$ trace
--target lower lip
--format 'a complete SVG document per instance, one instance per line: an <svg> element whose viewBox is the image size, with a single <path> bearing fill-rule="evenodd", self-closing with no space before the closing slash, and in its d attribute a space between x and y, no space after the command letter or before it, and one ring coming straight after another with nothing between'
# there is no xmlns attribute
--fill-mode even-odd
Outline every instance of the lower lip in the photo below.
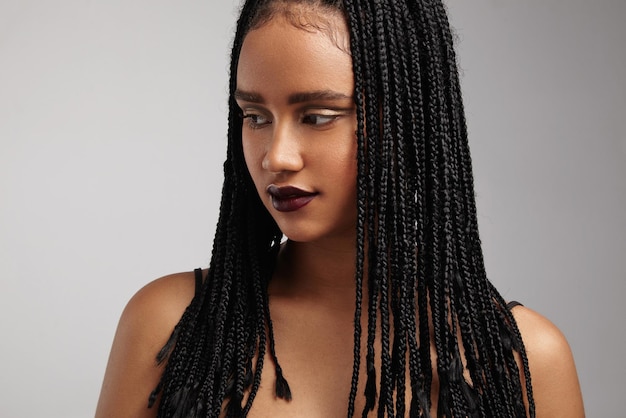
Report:
<svg viewBox="0 0 626 418"><path fill-rule="evenodd" d="M299 196L281 199L274 196L271 197L271 201L273 206L277 211L284 212L292 212L297 210L305 206L317 196L315 195L307 195L303 196Z"/></svg>

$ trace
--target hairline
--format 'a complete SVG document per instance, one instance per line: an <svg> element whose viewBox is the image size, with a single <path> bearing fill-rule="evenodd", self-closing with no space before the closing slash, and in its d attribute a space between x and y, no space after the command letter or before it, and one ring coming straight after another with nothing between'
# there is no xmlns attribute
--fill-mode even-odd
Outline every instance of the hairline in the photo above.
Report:
<svg viewBox="0 0 626 418"><path fill-rule="evenodd" d="M332 43L342 51L350 55L349 26L348 20L343 10L324 4L320 1L302 1L294 2L283 0L270 0L265 6L263 13L258 13L250 23L243 38L251 31L261 28L275 19L279 18L297 28L311 33L318 32L325 34L330 39ZM333 17L337 17L345 23L345 39L341 39L344 35L340 35L340 29Z"/></svg>

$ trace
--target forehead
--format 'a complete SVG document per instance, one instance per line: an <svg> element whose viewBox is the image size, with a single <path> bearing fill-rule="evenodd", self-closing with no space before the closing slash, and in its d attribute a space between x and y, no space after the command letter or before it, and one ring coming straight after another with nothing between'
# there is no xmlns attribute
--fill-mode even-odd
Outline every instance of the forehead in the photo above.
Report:
<svg viewBox="0 0 626 418"><path fill-rule="evenodd" d="M339 13L318 15L309 13L297 15L302 18L296 23L282 14L275 15L272 19L249 31L244 40L240 54L237 72L237 88L249 91L257 91L263 89L283 90L288 88L301 90L312 89L334 89L351 94L353 86L352 61L350 56L344 47L348 42L348 29L343 19Z"/></svg>

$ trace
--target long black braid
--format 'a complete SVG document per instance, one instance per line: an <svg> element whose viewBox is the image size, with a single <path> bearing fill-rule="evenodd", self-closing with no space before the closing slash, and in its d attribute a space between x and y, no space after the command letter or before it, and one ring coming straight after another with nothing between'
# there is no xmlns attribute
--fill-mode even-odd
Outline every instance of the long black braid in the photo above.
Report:
<svg viewBox="0 0 626 418"><path fill-rule="evenodd" d="M452 36L444 6L440 0L247 0L242 7L232 50L229 106L228 151L220 212L208 276L157 358L167 364L161 380L150 399L150 406L158 401L160 417L218 417L225 406L227 417L246 416L259 388L266 352L272 360L277 375L276 396L289 400L292 395L276 356L267 292L282 234L260 200L244 162L241 138L242 119L233 97L240 49L248 31L289 10L291 3L303 3L323 12L342 13L348 23L355 84L358 148L356 297L353 372L346 416L354 416L360 375L363 298L362 289L367 288L367 329L365 401L364 417L377 406L377 416L430 417L434 373L430 350L435 347L438 384L437 417L534 417L534 404L527 358L518 328L502 297L486 278L477 222L471 162ZM523 368L518 370L514 352L521 356ZM381 353L375 353L374 341L381 340ZM528 398L528 412L523 404L523 391ZM380 370L376 370L375 359L380 357Z"/></svg>

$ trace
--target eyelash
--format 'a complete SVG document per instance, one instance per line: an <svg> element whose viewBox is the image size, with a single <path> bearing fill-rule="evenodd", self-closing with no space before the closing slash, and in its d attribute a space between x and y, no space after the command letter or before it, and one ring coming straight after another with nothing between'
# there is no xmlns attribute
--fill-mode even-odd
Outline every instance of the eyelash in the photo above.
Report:
<svg viewBox="0 0 626 418"><path fill-rule="evenodd" d="M306 114L301 117L301 123L311 125L314 127L323 127L328 126L338 119L342 115L338 114ZM250 113L248 114L242 113L241 117L247 121L248 126L252 129L259 129L271 123L270 119L256 113ZM322 119L327 121L320 123L316 123L311 119ZM262 122L260 123L254 120L258 118L266 120L266 122Z"/></svg>
<svg viewBox="0 0 626 418"><path fill-rule="evenodd" d="M327 121L320 124L312 123L309 124L316 126L327 126L339 118L340 115L334 114L326 115L328 114L307 114L309 115L304 115L302 118L302 122L304 122L313 118L322 119L326 119Z"/></svg>
<svg viewBox="0 0 626 418"><path fill-rule="evenodd" d="M255 122L255 118L262 118L264 117L262 115L256 114L243 114L242 117L246 122L251 129L258 129L267 124L272 123L268 121L265 123L261 123L261 124L256 121ZM263 118L265 119L267 120L267 118Z"/></svg>

